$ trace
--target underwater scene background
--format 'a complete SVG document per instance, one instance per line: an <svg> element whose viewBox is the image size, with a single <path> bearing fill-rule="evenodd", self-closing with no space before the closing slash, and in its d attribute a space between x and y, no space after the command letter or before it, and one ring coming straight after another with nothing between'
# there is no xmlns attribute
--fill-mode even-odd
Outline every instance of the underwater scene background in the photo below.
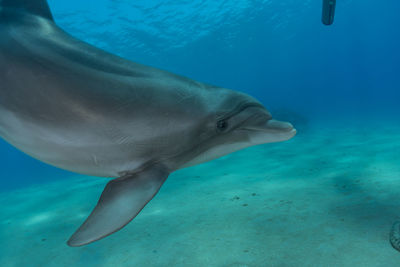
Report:
<svg viewBox="0 0 400 267"><path fill-rule="evenodd" d="M116 1L108 0L65 1L50 0L49 4L57 24L77 38L133 61L163 69L204 82L248 93L261 101L277 119L293 122L299 133L290 141L253 147L201 165L181 170L171 175L159 193L129 225L110 237L81 248L70 248L64 243L95 205L107 179L83 176L54 168L31 158L0 140L1 177L0 198L0 266L400 266L400 253L389 244L389 232L393 223L400 218L400 74L400 31L398 25L399 1L338 1L334 25L324 26L321 22L321 1L267 0Z"/></svg>

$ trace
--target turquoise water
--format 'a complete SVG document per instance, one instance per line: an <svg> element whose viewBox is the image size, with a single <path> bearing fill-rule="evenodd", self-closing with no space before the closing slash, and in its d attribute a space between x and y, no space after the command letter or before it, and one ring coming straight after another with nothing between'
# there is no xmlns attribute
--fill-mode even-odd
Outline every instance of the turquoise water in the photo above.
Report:
<svg viewBox="0 0 400 267"><path fill-rule="evenodd" d="M253 147L204 164L179 171L171 175L160 192L133 222L116 234L93 244L80 248L68 248L65 242L91 211L108 180L103 178L87 177L53 168L28 157L0 140L2 166L0 204L0 243L4 245L0 255L0 266L356 266L396 266L400 264L400 254L390 246L388 235L393 222L399 219L400 147L399 134L400 64L398 17L399 1L338 1L335 23L327 28L320 23L321 1L247 1L149 1L142 3L127 1L48 1L57 23L71 34L101 48L134 61L164 69L202 81L245 92L258 98L268 107L276 118L291 121L298 130L298 136L287 142Z"/></svg>

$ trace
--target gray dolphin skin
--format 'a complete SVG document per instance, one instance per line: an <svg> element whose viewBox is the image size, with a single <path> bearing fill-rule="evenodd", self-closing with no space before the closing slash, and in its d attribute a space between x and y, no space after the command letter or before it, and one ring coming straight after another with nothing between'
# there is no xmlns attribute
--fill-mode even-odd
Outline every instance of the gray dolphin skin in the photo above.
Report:
<svg viewBox="0 0 400 267"><path fill-rule="evenodd" d="M156 194L169 175L173 171L205 162L253 145L288 140L295 135L296 131L291 124L274 120L264 106L254 98L242 93L205 84L164 71L135 63L106 52L74 38L58 27L54 21L46 0L0 0L0 136L9 143L32 157L54 166L81 174L113 178L106 186L95 208L86 220L67 242L71 246L80 246L96 241L117 231L130 222Z"/></svg>

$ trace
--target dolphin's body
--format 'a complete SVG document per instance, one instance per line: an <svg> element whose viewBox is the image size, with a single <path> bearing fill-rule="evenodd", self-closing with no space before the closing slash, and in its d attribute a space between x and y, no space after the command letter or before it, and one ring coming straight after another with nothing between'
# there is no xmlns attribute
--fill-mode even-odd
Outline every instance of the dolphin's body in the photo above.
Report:
<svg viewBox="0 0 400 267"><path fill-rule="evenodd" d="M83 174L118 178L107 184L96 207L88 218L67 243L72 246L80 246L100 239L120 229L135 217L157 192L170 173L176 170L210 160L252 145L286 140L294 136L296 131L290 124L272 120L268 111L255 99L244 94L226 89L207 85L160 70L131 62L98 49L72 37L59 28L54 22L46 0L0 0L0 136L14 146L35 158L57 167Z"/></svg>

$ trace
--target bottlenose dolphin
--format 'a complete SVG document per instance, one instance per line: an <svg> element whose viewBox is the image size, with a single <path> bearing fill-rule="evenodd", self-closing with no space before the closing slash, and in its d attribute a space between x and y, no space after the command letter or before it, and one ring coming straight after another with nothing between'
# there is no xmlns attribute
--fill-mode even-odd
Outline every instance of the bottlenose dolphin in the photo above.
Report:
<svg viewBox="0 0 400 267"><path fill-rule="evenodd" d="M14 146L32 157L57 167L82 174L115 178L108 183L92 213L68 241L69 246L81 246L103 238L119 230L132 220L156 194L171 172L220 157L229 153L254 145L287 140L294 136L296 131L290 123L276 121L259 101L243 93L205 84L158 69L138 64L108 53L72 37L57 26L54 21L46 0L0 0L0 136Z"/></svg>

